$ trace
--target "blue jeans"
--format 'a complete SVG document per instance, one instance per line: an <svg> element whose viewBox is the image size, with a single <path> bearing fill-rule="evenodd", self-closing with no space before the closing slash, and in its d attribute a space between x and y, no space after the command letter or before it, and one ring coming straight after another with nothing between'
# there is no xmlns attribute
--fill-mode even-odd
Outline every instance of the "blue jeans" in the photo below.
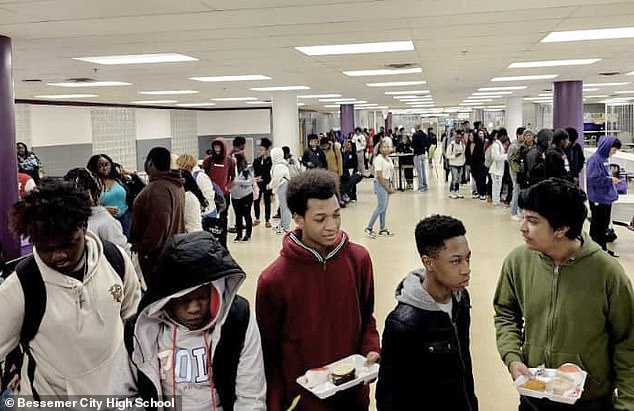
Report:
<svg viewBox="0 0 634 411"><path fill-rule="evenodd" d="M511 202L511 215L517 215L519 211L518 203L520 191L521 189L519 184L517 181L517 173L513 172L510 173L513 185L513 192Z"/></svg>
<svg viewBox="0 0 634 411"><path fill-rule="evenodd" d="M288 181L278 187L277 195L280 211L280 227L286 231L290 231L290 227L292 215L288 206L287 201L287 195Z"/></svg>
<svg viewBox="0 0 634 411"><path fill-rule="evenodd" d="M428 188L426 179L425 162L426 158L425 154L424 154L414 156L414 164L417 172L418 186L418 190L427 190Z"/></svg>
<svg viewBox="0 0 634 411"><path fill-rule="evenodd" d="M371 216L370 220L368 224L368 228L373 229L374 226L377 219L380 217L380 230L384 230L386 227L386 214L388 206L389 200L389 194L386 189L382 187L378 180L374 179L374 188L377 198L378 203L376 208L373 212ZM390 184L390 180L386 178L386 184L389 188Z"/></svg>
<svg viewBox="0 0 634 411"><path fill-rule="evenodd" d="M125 213L120 216L115 218L121 223L123 233L129 241L129 239L132 222L133 217L131 208L129 206Z"/></svg>
<svg viewBox="0 0 634 411"><path fill-rule="evenodd" d="M450 187L450 191L451 193L455 193L459 192L462 175L464 167L465 166L450 166L451 171L452 179Z"/></svg>

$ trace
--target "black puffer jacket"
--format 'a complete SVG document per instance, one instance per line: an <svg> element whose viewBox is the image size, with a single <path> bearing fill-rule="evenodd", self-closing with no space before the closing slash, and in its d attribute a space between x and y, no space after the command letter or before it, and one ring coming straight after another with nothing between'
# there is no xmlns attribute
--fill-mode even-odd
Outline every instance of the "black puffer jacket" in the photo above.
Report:
<svg viewBox="0 0 634 411"><path fill-rule="evenodd" d="M422 288L422 280L425 274L422 269L408 274L397 290L398 305L387 318L383 335L380 370L376 394L378 411L409 411L426 409L431 410L478 411L477 399L475 395L471 358L469 350L470 305L469 294L465 291L453 295L452 321L446 313L440 310L433 300ZM413 300L413 306L408 302Z"/></svg>

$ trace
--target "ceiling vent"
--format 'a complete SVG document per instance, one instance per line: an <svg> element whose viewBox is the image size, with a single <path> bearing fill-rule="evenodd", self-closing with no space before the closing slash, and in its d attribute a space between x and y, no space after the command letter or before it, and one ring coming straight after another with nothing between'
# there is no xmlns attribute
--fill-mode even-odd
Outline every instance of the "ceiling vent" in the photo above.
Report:
<svg viewBox="0 0 634 411"><path fill-rule="evenodd" d="M22 82L32 83L41 82L43 81L40 79L23 79Z"/></svg>
<svg viewBox="0 0 634 411"><path fill-rule="evenodd" d="M90 78L70 78L64 81L67 81L65 82L84 83L88 83L97 81L96 79Z"/></svg>
<svg viewBox="0 0 634 411"><path fill-rule="evenodd" d="M602 76L612 76L619 75L622 73L618 72L602 72L598 74Z"/></svg>
<svg viewBox="0 0 634 411"><path fill-rule="evenodd" d="M419 65L415 63L391 63L393 64L388 64L384 66L384 67L392 69L403 69L414 68L419 67Z"/></svg>

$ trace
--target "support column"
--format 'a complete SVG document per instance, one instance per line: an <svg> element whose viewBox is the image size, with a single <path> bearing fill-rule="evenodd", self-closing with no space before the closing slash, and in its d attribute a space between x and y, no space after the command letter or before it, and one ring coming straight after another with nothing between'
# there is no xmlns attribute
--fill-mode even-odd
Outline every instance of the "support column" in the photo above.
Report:
<svg viewBox="0 0 634 411"><path fill-rule="evenodd" d="M354 132L355 126L355 120L354 105L350 104L341 104L340 107L340 122L342 135L345 141L349 134Z"/></svg>
<svg viewBox="0 0 634 411"><path fill-rule="evenodd" d="M301 156L302 152L300 146L299 123L299 114L297 102L297 95L293 94L282 94L274 96L273 100L272 113L273 131L272 133L274 146L278 147L289 146L292 153L296 156Z"/></svg>
<svg viewBox="0 0 634 411"><path fill-rule="evenodd" d="M0 186L2 190L0 197L0 241L5 259L13 259L20 256L20 241L10 231L8 225L8 213L11 207L18 199L17 163L15 127L15 102L12 73L12 54L11 39L0 35L0 167Z"/></svg>
<svg viewBox="0 0 634 411"><path fill-rule="evenodd" d="M584 116L583 109L583 81L564 81L554 83L553 118L553 128L558 128L573 127L579 132L579 144L583 145L583 120Z"/></svg>
<svg viewBox="0 0 634 411"><path fill-rule="evenodd" d="M523 97L511 97L506 100L506 127L511 141L514 141L516 138L516 132L517 128L524 125L523 120Z"/></svg>

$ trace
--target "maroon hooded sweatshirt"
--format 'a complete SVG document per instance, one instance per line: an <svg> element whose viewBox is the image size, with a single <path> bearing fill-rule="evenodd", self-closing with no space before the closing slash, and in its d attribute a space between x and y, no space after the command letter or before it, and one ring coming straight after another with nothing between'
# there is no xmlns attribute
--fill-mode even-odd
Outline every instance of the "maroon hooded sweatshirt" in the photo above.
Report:
<svg viewBox="0 0 634 411"><path fill-rule="evenodd" d="M233 180L235 177L235 161L230 157L228 157L228 153L226 141L221 136L211 143L212 149L213 152L213 146L219 144L221 147L221 151L219 155L215 155L215 151L203 161L203 170L209 175L210 179L222 189L225 196L230 193Z"/></svg>
<svg viewBox="0 0 634 411"><path fill-rule="evenodd" d="M380 352L379 338L373 313L374 307L374 289L372 263L368 251L360 245L349 242L347 234L341 230L334 246L324 258L315 250L302 243L302 232L298 229L284 237L281 255L261 273L258 282L256 302L257 319L262 338L267 384L267 406L269 411L285 411L297 394L302 395L298 408L304 411L367 410L369 403L369 387L360 386L343 391L328 399L320 400L297 384L295 380L309 369L320 367L353 354L367 355L371 351Z"/></svg>

